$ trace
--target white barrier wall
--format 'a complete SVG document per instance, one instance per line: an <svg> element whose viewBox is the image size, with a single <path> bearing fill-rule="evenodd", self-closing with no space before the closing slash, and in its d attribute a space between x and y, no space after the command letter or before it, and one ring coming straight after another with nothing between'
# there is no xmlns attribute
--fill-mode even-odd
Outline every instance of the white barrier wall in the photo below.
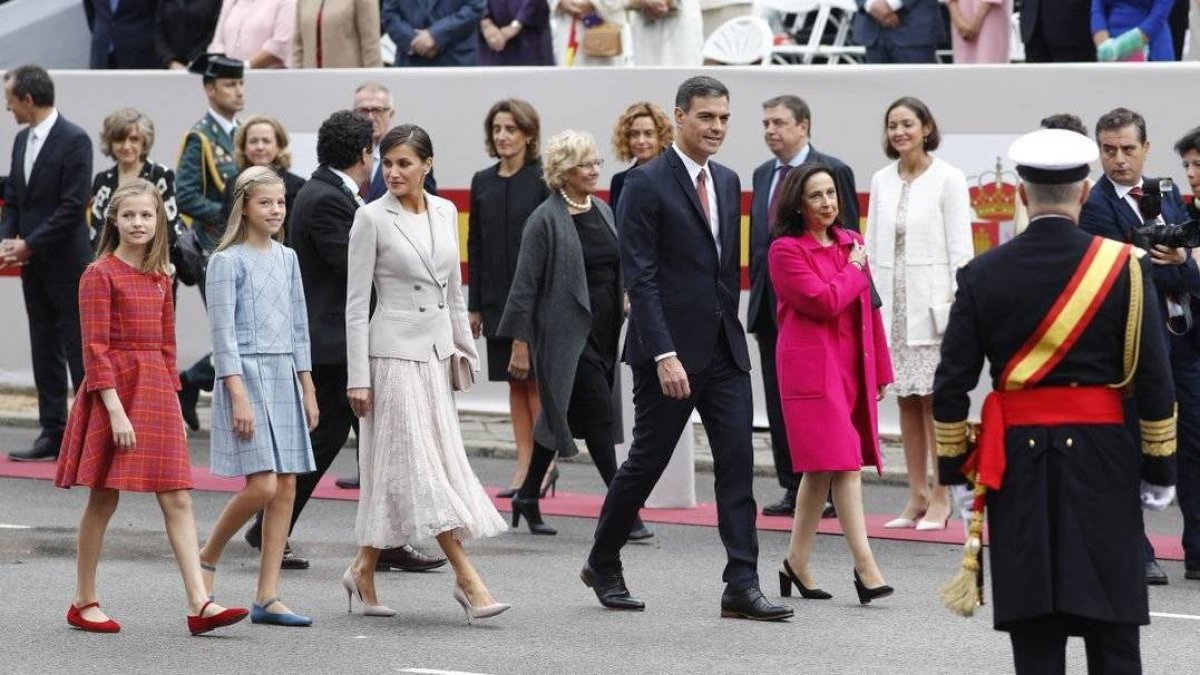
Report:
<svg viewBox="0 0 1200 675"><path fill-rule="evenodd" d="M901 95L916 95L931 105L944 134L1008 136L1030 130L1048 113L1075 112L1090 126L1102 112L1121 105L1141 111L1148 118L1152 146L1147 173L1172 176L1186 186L1171 146L1184 132L1200 123L1191 93L1200 79L1200 63L1141 65L1099 65L868 67L761 67L705 69L730 86L732 115L728 139L717 160L737 170L747 191L753 168L769 157L760 135L760 102L777 94L792 93L804 97L813 110L813 145L840 158L855 168L860 191L868 191L871 174L887 162L882 151L882 116L887 104ZM482 118L493 101L513 96L528 99L541 113L544 138L566 127L592 131L609 157L602 183L620 167L608 144L616 117L631 101L651 100L670 110L678 82L700 71L684 69L390 69L371 71L250 71L247 76L247 114L262 113L278 117L296 137L296 169L312 168L312 139L322 120L333 110L350 107L355 86L371 78L392 88L399 121L421 124L433 136L437 179L442 190L466 190L473 173L493 162L484 152ZM199 77L176 72L118 72L56 71L58 107L65 116L98 136L103 117L115 108L134 105L150 115L158 127L153 159L173 165L185 130L207 109ZM0 276L0 384L31 385L28 338L19 280ZM196 290L184 288L178 304L180 359L184 365L207 350L206 323ZM462 400L465 406L500 410L507 409L506 387L485 383ZM16 126L7 114L0 123L0 173L7 173ZM885 433L898 430L894 405L884 404L881 426ZM755 396L760 418L765 414L756 377ZM96 148L96 171L110 164ZM995 161L990 155L980 159L981 167Z"/></svg>

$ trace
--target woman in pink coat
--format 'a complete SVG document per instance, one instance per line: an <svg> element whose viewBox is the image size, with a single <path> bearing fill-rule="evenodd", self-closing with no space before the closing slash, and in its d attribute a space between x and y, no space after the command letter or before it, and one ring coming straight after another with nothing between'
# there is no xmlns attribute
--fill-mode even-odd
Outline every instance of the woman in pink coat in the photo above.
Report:
<svg viewBox="0 0 1200 675"><path fill-rule="evenodd" d="M854 584L861 604L891 594L875 561L867 539L861 488L862 466L880 467L877 402L894 378L880 312L873 307L869 272L862 237L839 225L840 202L831 168L808 163L790 172L781 188L775 220L775 239L769 250L769 272L777 297L778 342L776 351L779 386L794 471L802 472L789 551L779 571L782 596L790 596L793 584L805 599L827 599L832 596L816 587L808 563L826 495L831 491L837 515L854 560Z"/></svg>

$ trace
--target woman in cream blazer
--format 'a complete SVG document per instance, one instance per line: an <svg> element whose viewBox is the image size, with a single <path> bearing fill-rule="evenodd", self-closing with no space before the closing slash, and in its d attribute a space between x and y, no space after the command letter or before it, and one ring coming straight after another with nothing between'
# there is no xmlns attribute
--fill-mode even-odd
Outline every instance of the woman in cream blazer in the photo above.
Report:
<svg viewBox="0 0 1200 675"><path fill-rule="evenodd" d="M380 3L376 0L297 0L292 59L292 68L377 68L383 66L380 45L381 34Z"/></svg>
<svg viewBox="0 0 1200 675"><path fill-rule="evenodd" d="M436 539L456 572L454 596L470 619L497 615L509 607L495 601L463 550L463 542L505 531L505 525L466 460L451 383L451 364L455 355L468 361L473 371L478 361L462 292L456 210L452 203L423 191L424 177L432 168L432 145L426 132L413 125L401 125L386 133L380 143L381 168L389 193L357 211L349 239L346 318L348 370L348 399L361 420L359 432L360 498L355 530L361 550L343 577L343 585L351 599L357 594L367 615L391 615L395 612L377 603L373 574L381 550ZM368 317L373 290L377 301L373 314Z"/></svg>
<svg viewBox="0 0 1200 675"><path fill-rule="evenodd" d="M916 98L904 97L891 104L885 116L885 153L895 161L876 172L872 179L867 223L866 247L882 302L882 312L895 372L894 391L897 396L910 490L909 500L900 516L884 525L891 528L944 529L951 512L948 491L928 476L931 464L936 470L936 447L932 411L933 378L940 356L941 337L953 298L956 269L973 257L969 195L963 172L929 153L938 147L940 137L935 120L927 106Z"/></svg>

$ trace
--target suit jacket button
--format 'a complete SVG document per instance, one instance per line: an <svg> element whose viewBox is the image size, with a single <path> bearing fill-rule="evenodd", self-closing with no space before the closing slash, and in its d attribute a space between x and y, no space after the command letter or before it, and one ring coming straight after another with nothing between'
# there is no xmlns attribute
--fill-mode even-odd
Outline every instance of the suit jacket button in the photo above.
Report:
<svg viewBox="0 0 1200 675"><path fill-rule="evenodd" d="M1074 443L1073 442L1073 438L1069 437L1068 437L1065 442L1065 443L1068 448L1072 448Z"/></svg>
<svg viewBox="0 0 1200 675"><path fill-rule="evenodd" d="M419 291L423 289L422 288L420 285L415 285L414 288L415 291Z"/></svg>
<svg viewBox="0 0 1200 675"><path fill-rule="evenodd" d="M426 307L425 306L421 306L419 309L420 312L424 312L426 311Z"/></svg>
<svg viewBox="0 0 1200 675"><path fill-rule="evenodd" d="M1028 440L1028 444L1030 448L1036 447L1036 441L1032 438Z"/></svg>
<svg viewBox="0 0 1200 675"><path fill-rule="evenodd" d="M439 309L443 309L445 308L445 304L443 303L439 303L438 306Z"/></svg>

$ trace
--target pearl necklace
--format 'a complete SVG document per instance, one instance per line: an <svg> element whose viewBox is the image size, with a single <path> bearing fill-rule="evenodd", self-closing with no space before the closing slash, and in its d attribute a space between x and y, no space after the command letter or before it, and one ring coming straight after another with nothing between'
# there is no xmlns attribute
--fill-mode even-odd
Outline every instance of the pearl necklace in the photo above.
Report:
<svg viewBox="0 0 1200 675"><path fill-rule="evenodd" d="M565 189L560 188L560 193L568 206L576 210L583 211L589 211L592 207L592 200L590 194L585 197L585 201L581 203L574 202L566 193Z"/></svg>

